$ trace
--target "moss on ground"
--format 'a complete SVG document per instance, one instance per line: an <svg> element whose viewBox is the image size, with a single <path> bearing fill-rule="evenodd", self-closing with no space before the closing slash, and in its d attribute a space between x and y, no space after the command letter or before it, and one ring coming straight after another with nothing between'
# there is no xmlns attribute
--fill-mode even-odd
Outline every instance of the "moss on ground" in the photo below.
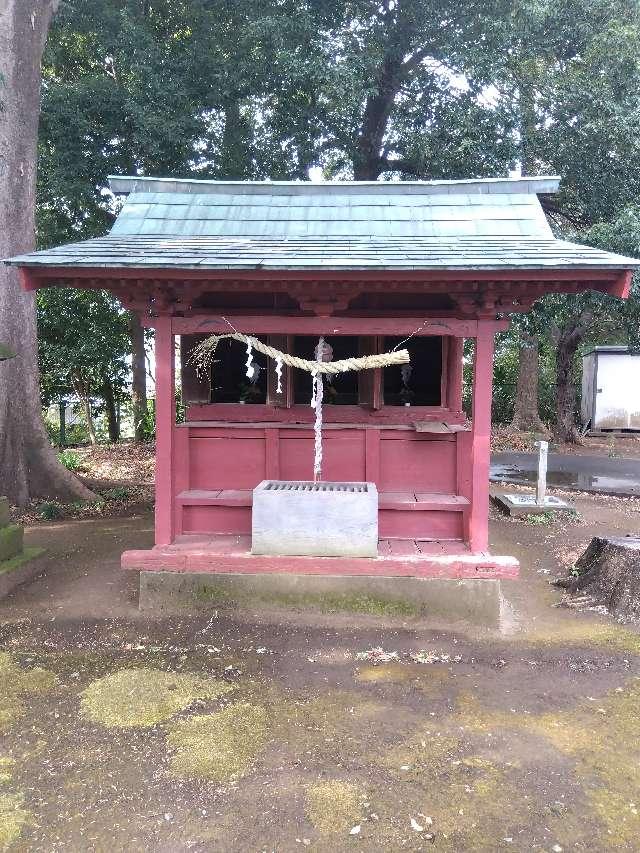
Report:
<svg viewBox="0 0 640 853"><path fill-rule="evenodd" d="M31 819L31 815L29 811L24 808L24 799L22 795L14 793L2 793L0 796L0 850L5 851L9 850L19 837L23 828Z"/></svg>
<svg viewBox="0 0 640 853"><path fill-rule="evenodd" d="M599 647L612 652L628 653L640 656L640 633L634 631L614 623L579 621L566 621L568 622L555 623L547 629L539 629L522 635L523 642L534 645L549 646Z"/></svg>
<svg viewBox="0 0 640 853"><path fill-rule="evenodd" d="M358 786L344 781L331 780L310 786L306 792L305 809L307 816L317 831L322 834L341 833L347 833L361 820L363 809L362 805L364 798L362 791Z"/></svg>
<svg viewBox="0 0 640 853"><path fill-rule="evenodd" d="M26 697L49 692L58 685L58 679L53 672L38 667L30 669L22 669L7 652L0 652L0 730L4 729L26 712Z"/></svg>
<svg viewBox="0 0 640 853"><path fill-rule="evenodd" d="M171 760L171 770L174 775L180 776L206 778L215 781L222 781L240 776L246 773L265 743L268 735L268 713L263 707L244 702L230 705L219 712L176 721L171 727L167 741L173 752Z"/></svg>
<svg viewBox="0 0 640 853"><path fill-rule="evenodd" d="M426 775L430 776L448 767L452 761L458 758L462 743L459 737L446 735L425 726L385 752L380 759L380 763L390 771L393 776L401 779L403 783L412 780L421 784Z"/></svg>
<svg viewBox="0 0 640 853"><path fill-rule="evenodd" d="M451 678L451 673L444 667L405 664L397 662L392 662L387 664L363 664L358 666L354 673L355 681L362 684L391 684L410 683L412 687L427 695L437 694L447 689Z"/></svg>
<svg viewBox="0 0 640 853"><path fill-rule="evenodd" d="M137 669L124 669L93 681L81 694L81 712L87 718L108 727L132 728L153 726L168 719L197 700L214 700L232 690L233 686L223 681L185 673L174 673L151 669L141 668Z"/></svg>
<svg viewBox="0 0 640 853"><path fill-rule="evenodd" d="M382 850L408 849L425 850L430 835L439 850L455 853L464 849L490 853L505 846L505 838L514 837L519 830L532 824L531 804L522 795L522 786L514 767L498 764L484 754L472 752L469 742L455 732L457 727L441 721L431 727L423 726L399 744L384 751L377 762L388 770L393 781L386 786L378 785L371 790L371 801L378 818L375 825L368 826L364 838ZM412 818L422 830L416 830L411 823Z"/></svg>
<svg viewBox="0 0 640 853"><path fill-rule="evenodd" d="M405 682L416 678L416 674L411 667L400 663L389 663L387 664L367 664L359 666L355 672L354 677L357 682L364 683L384 683Z"/></svg>
<svg viewBox="0 0 640 853"><path fill-rule="evenodd" d="M4 756L0 758L0 785L8 784L13 778L13 770L15 765L15 761L8 757Z"/></svg>
<svg viewBox="0 0 640 853"><path fill-rule="evenodd" d="M640 679L634 679L624 688L619 688L594 701L585 701L572 710L538 715L520 715L486 709L466 696L459 705L457 721L466 728L486 732L510 729L536 735L550 743L554 749L567 756L574 762L573 774L581 786L587 801L601 824L602 832L596 846L604 845L602 849L633 846L640 836L640 744L637 733L640 716Z"/></svg>
<svg viewBox="0 0 640 853"><path fill-rule="evenodd" d="M391 617L404 617L409 618L419 616L424 610L413 602L381 596L373 596L362 593L304 593L246 592L229 589L221 584L202 586L196 590L195 597L198 601L211 603L219 606L244 607L257 604L294 609L309 609L327 613L334 612L349 612Z"/></svg>

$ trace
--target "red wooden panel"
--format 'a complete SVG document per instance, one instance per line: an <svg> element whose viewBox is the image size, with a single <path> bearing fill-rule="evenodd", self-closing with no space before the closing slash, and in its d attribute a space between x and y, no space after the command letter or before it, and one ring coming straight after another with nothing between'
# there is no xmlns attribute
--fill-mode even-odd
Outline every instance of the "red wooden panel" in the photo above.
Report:
<svg viewBox="0 0 640 853"><path fill-rule="evenodd" d="M364 431L349 430L344 432L338 431L323 434L323 453L322 478L331 481L363 481L365 477L365 446ZM280 479L299 479L308 480L313 479L314 440L312 431L289 436L283 430L280 440Z"/></svg>
<svg viewBox="0 0 640 853"><path fill-rule="evenodd" d="M200 422L212 423L248 424L258 426L273 423L303 423L312 425L315 418L314 412L309 405L296 404L287 409L261 404L213 403L209 405L198 405L190 406L187 411L187 418L191 426ZM460 413L452 414L446 406L415 406L409 407L389 406L374 410L352 405L325 405L323 413L324 422L330 424L379 425L383 426L412 425L417 421L429 421L455 423L464 423L465 417Z"/></svg>
<svg viewBox="0 0 640 853"><path fill-rule="evenodd" d="M190 441L190 489L252 489L265 478L265 448L264 435L242 438L198 438L196 434Z"/></svg>
<svg viewBox="0 0 640 853"><path fill-rule="evenodd" d="M184 506L183 511L183 529L185 533L240 534L247 534L251 532L251 508L238 506Z"/></svg>
<svg viewBox="0 0 640 853"><path fill-rule="evenodd" d="M448 440L443 441L430 439L420 440L409 433L410 440L385 440L385 434L382 435L381 447L379 491L409 491L440 492L451 494L456 493L456 474L455 443Z"/></svg>
<svg viewBox="0 0 640 853"><path fill-rule="evenodd" d="M443 553L425 553L423 544L411 542L405 546L388 542L378 558L338 558L254 556L247 550L242 552L212 545L210 551L184 549L179 554L157 549L145 551L127 551L122 556L122 567L126 569L155 571L166 570L181 572L241 573L253 574L272 573L326 575L431 577L452 578L517 578L519 565L515 558L488 555L472 555L464 544L460 543ZM392 548L407 550L414 548L414 553L394 554Z"/></svg>
<svg viewBox="0 0 640 853"><path fill-rule="evenodd" d="M463 521L461 512L436 511L384 510L379 511L379 536L386 538L400 538L462 540L463 536Z"/></svg>

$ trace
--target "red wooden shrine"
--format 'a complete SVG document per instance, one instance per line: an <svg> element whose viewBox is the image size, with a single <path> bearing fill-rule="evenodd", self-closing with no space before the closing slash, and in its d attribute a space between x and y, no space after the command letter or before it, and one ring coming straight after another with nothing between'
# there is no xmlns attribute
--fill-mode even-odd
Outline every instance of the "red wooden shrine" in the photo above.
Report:
<svg viewBox="0 0 640 853"><path fill-rule="evenodd" d="M122 567L150 571L252 573L270 572L435 577L516 577L516 558L488 553L489 473L493 350L495 333L507 328L510 313L527 310L544 293L594 289L625 298L636 261L553 239L537 197L556 188L557 179L409 183L246 183L113 178L112 188L128 198L109 236L18 258L25 287L66 286L109 289L155 331L157 449L155 548L123 553ZM279 394L272 362L256 357L265 369L253 388L241 377L245 354L241 343L221 347L211 377L198 378L187 356L201 337L231 329L259 337L280 349L310 358L319 335L332 345L336 358L386 351L405 338L413 362L409 379L395 367L338 376L324 407L324 480L375 482L379 491L379 553L377 558L258 557L250 554L252 489L263 479L312 480L313 438L309 375L286 370ZM470 420L463 411L463 340L473 340ZM184 422L176 423L177 373L185 410Z"/></svg>

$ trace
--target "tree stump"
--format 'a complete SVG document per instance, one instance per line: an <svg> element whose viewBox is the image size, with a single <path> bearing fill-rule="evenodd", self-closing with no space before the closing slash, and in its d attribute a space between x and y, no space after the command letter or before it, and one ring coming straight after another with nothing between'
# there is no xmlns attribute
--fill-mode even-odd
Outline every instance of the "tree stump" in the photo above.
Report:
<svg viewBox="0 0 640 853"><path fill-rule="evenodd" d="M585 551L576 562L577 575L555 581L554 585L564 588L571 594L581 593L581 600L589 605L602 606L621 621L640 620L640 537L594 537Z"/></svg>

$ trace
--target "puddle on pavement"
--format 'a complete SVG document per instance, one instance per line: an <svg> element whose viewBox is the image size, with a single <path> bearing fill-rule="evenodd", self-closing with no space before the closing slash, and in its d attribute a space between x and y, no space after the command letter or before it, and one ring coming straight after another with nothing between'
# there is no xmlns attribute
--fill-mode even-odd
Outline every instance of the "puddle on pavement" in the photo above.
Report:
<svg viewBox="0 0 640 853"><path fill-rule="evenodd" d="M584 472L548 471L547 478L547 486L553 488L567 488L580 491L593 491L608 494L640 494L640 485L636 478L615 477L594 475ZM496 463L491 465L490 478L491 482L503 482L522 485L532 485L536 483L537 477L537 471L524 469L517 466Z"/></svg>

